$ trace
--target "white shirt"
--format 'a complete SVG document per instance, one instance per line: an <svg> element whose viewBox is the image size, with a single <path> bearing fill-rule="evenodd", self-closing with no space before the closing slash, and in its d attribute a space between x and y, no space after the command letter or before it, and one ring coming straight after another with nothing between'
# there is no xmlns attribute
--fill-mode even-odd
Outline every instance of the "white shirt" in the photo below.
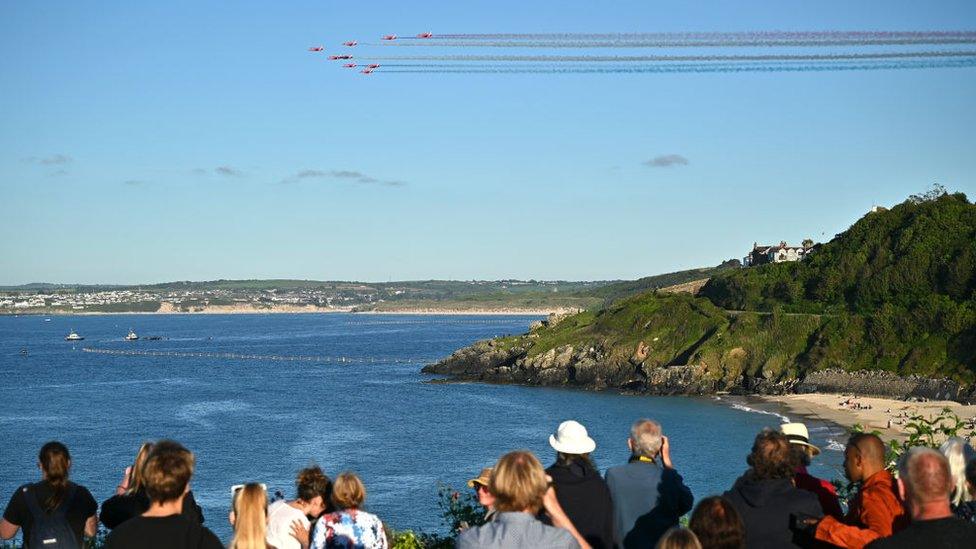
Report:
<svg viewBox="0 0 976 549"><path fill-rule="evenodd" d="M300 549L301 545L291 534L291 524L296 520L300 520L304 528L309 528L310 522L301 510L294 508L285 501L279 500L270 505L268 509L268 524L266 542L278 549Z"/></svg>

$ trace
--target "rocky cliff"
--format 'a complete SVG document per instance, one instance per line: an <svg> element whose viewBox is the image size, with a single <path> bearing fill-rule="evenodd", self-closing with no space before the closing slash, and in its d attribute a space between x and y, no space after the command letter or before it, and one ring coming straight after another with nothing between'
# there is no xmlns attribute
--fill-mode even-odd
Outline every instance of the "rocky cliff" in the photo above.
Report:
<svg viewBox="0 0 976 549"><path fill-rule="evenodd" d="M427 372L483 381L620 390L661 394L731 392L774 394L802 390L871 394L880 396L973 399L976 376L976 207L962 194L951 195L938 191L912 198L890 210L868 214L801 262L722 270L701 287L699 296L653 290L608 303L607 307L534 324L527 334L477 343L423 369Z"/></svg>

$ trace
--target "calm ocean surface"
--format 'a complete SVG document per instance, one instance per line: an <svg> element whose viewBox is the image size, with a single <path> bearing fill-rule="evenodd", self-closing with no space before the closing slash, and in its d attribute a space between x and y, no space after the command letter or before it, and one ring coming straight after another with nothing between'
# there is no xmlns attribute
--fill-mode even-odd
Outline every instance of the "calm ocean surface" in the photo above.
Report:
<svg viewBox="0 0 976 549"><path fill-rule="evenodd" d="M727 399L672 397L636 397L568 390L473 384L431 384L420 366L481 338L524 331L535 317L312 314L276 315L147 315L63 317L0 317L0 496L4 505L17 485L39 479L35 455L45 440L58 439L69 445L73 459L72 478L90 489L99 501L109 498L141 442L164 437L179 440L197 454L194 494L204 509L207 525L227 542L230 530L226 518L231 484L260 480L292 497L295 471L313 461L333 476L344 469L359 472L367 487L367 507L395 528L440 529L435 493L439 482L458 487L509 449L531 448L547 466L555 458L547 437L565 418L581 420L598 444L594 457L601 470L627 460L626 437L632 420L646 416L659 420L672 441L674 462L697 498L726 490L743 470L753 436L763 427L779 425L777 415L737 409ZM844 440L835 427L811 422L812 438L824 451L812 473L829 478L840 476L841 453L827 450L828 439ZM83 352L83 347L114 351L163 352L168 356L117 355ZM163 341L122 341L130 327L141 336L163 336ZM87 338L73 344L62 339L72 328Z"/></svg>

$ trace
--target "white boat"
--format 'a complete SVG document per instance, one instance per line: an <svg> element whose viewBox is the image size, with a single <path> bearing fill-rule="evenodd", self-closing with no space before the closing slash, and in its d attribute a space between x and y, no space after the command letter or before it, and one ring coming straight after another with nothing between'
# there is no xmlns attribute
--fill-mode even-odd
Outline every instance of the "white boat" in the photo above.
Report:
<svg viewBox="0 0 976 549"><path fill-rule="evenodd" d="M65 341L79 341L84 340L84 337L79 335L74 330L70 330L72 331L65 337Z"/></svg>
<svg viewBox="0 0 976 549"><path fill-rule="evenodd" d="M131 341L138 340L139 338L137 334L130 328L130 329L129 333L125 336L125 340L127 341Z"/></svg>

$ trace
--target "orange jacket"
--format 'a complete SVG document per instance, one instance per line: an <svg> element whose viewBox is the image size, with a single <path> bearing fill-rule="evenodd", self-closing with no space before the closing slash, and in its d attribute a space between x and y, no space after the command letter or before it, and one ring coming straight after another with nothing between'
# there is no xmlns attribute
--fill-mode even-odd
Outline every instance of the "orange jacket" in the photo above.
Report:
<svg viewBox="0 0 976 549"><path fill-rule="evenodd" d="M876 539L890 536L908 525L908 517L897 494L897 487L894 479L888 471L881 470L870 477L864 482L859 492L851 502L847 514L842 521L830 516L825 516L817 526L815 538L840 547L859 549Z"/></svg>

